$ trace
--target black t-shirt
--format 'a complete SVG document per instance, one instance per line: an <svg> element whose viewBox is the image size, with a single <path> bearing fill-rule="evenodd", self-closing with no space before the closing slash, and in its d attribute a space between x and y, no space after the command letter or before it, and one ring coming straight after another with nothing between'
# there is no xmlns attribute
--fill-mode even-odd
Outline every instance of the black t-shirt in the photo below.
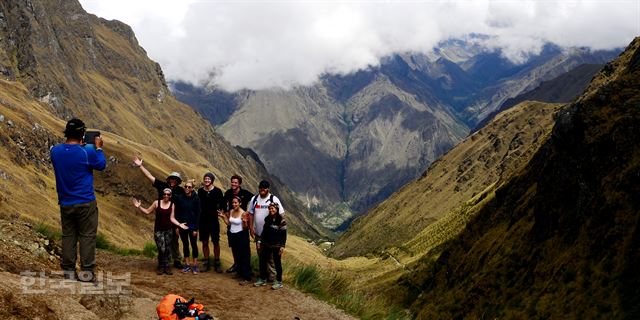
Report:
<svg viewBox="0 0 640 320"><path fill-rule="evenodd" d="M215 187L211 190L207 191L202 187L198 189L197 193L200 200L201 210L201 225L203 222L209 222L217 218L217 209L224 209L224 203L223 194L220 188Z"/></svg>
<svg viewBox="0 0 640 320"><path fill-rule="evenodd" d="M253 196L254 195L250 192L239 187L239 191L238 196L240 197L241 201L240 206L243 210L247 211L247 208L250 201ZM224 203L223 209L228 212L231 208L231 202L234 196L233 191L232 189L228 189L224 194Z"/></svg>
<svg viewBox="0 0 640 320"><path fill-rule="evenodd" d="M167 188L170 188L170 186L167 182L159 180L160 179L155 179L153 183L153 187L157 190L158 194L158 200L162 200L163 196L163 190ZM171 201L175 204L177 200L177 196L182 195L186 194L185 193L184 189L178 185L176 185L172 190L172 194Z"/></svg>

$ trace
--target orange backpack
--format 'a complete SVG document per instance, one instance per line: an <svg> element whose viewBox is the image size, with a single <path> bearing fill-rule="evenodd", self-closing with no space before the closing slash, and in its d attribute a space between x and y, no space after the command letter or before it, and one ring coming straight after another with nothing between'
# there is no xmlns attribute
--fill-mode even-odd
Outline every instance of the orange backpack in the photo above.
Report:
<svg viewBox="0 0 640 320"><path fill-rule="evenodd" d="M180 318L178 314L174 312L175 308L176 302L184 304L188 304L188 310L194 313L192 315L200 315L204 308L202 304L193 303L193 299L189 301L178 295L172 294L168 294L162 298L156 309L157 313L160 320L177 320L182 319L191 320L195 320L195 317L188 317Z"/></svg>

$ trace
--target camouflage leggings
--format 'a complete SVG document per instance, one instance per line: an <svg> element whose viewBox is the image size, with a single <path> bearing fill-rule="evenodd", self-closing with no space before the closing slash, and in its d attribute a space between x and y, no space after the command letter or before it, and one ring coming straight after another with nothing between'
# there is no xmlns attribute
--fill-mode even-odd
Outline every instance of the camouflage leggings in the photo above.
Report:
<svg viewBox="0 0 640 320"><path fill-rule="evenodd" d="M168 266L168 263L171 256L171 246L173 234L173 230L167 230L165 231L158 231L154 232L154 237L158 251L158 266L163 267Z"/></svg>

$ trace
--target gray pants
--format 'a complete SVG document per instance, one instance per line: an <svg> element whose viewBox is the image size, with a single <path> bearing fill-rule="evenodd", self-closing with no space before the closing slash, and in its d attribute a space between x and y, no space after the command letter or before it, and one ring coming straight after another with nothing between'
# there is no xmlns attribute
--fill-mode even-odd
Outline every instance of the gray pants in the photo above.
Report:
<svg viewBox="0 0 640 320"><path fill-rule="evenodd" d="M259 264L261 264L263 259L266 257L267 273L268 274L267 278L266 278L262 280L273 282L276 278L276 269L274 260L272 255L269 255L264 257L261 253L262 250L257 250L257 247L256 249L259 260ZM256 235L255 240L256 238L256 241L261 239L261 237Z"/></svg>
<svg viewBox="0 0 640 320"><path fill-rule="evenodd" d="M174 231L172 230L168 230L164 231L154 231L154 238L157 246L158 252L158 267L167 267L169 263L169 259L171 256L170 249L172 245L172 239Z"/></svg>
<svg viewBox="0 0 640 320"><path fill-rule="evenodd" d="M80 254L81 270L93 272L96 262L95 258L96 244L96 238L98 223L98 210L96 201L68 206L60 206L62 233L62 256L61 267L63 271L68 271L75 272L76 268L77 250L77 243L80 242Z"/></svg>

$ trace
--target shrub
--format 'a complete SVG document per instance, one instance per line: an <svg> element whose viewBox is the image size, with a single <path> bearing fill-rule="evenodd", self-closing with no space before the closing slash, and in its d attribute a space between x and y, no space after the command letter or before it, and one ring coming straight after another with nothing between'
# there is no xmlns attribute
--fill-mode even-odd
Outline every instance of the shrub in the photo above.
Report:
<svg viewBox="0 0 640 320"><path fill-rule="evenodd" d="M34 230L46 238L53 241L61 239L62 235L61 231L59 231L42 222L40 222L35 226Z"/></svg>
<svg viewBox="0 0 640 320"><path fill-rule="evenodd" d="M143 251L138 249L122 248L118 247L106 239L106 237L102 234L98 233L96 236L96 248L104 250L123 256L138 255L142 255Z"/></svg>
<svg viewBox="0 0 640 320"><path fill-rule="evenodd" d="M152 258L156 257L158 252L155 243L151 242L146 242L144 245L142 252L142 253L145 257Z"/></svg>
<svg viewBox="0 0 640 320"><path fill-rule="evenodd" d="M99 233L96 236L96 248L110 251L114 249L115 248L106 238L103 234Z"/></svg>
<svg viewBox="0 0 640 320"><path fill-rule="evenodd" d="M304 292L311 293L317 295L322 296L322 291L320 279L320 275L316 266L300 266L293 269L293 284Z"/></svg>
<svg viewBox="0 0 640 320"><path fill-rule="evenodd" d="M388 303L384 298L377 296L373 296L354 291L351 287L349 278L336 272L329 273L321 271L317 266L307 265L288 266L288 264L285 270L290 270L287 277L294 287L304 292L312 294L319 298L332 304L350 314L362 319L387 319L391 320L408 319L413 319L412 315L406 311Z"/></svg>

